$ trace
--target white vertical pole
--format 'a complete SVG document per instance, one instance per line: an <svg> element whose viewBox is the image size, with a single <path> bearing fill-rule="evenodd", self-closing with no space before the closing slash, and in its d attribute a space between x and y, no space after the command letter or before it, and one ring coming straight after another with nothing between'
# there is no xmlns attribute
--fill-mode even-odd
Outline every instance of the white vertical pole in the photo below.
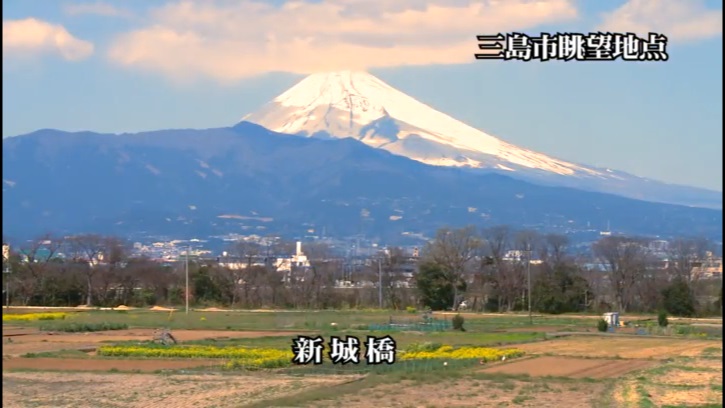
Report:
<svg viewBox="0 0 725 408"><path fill-rule="evenodd" d="M8 244L7 249L8 247L7 259L5 252L5 244L3 244L3 273L6 277L6 309L9 309L9 302L10 298L9 285L11 269L10 260L10 249Z"/></svg>
<svg viewBox="0 0 725 408"><path fill-rule="evenodd" d="M529 249L527 259L528 291L528 310L529 314L530 324L533 325L532 313L531 306L531 272L530 268L531 260L531 250L530 243L528 249Z"/></svg>
<svg viewBox="0 0 725 408"><path fill-rule="evenodd" d="M186 253L185 266L185 288L186 286L185 295L185 311L188 316L189 310L189 258L190 246L188 246L187 249Z"/></svg>
<svg viewBox="0 0 725 408"><path fill-rule="evenodd" d="M6 309L9 309L9 272L8 272L6 280Z"/></svg>
<svg viewBox="0 0 725 408"><path fill-rule="evenodd" d="M379 288L378 292L379 298L379 307L382 311L383 307L382 286L382 276L381 261L382 260L378 259L378 282Z"/></svg>

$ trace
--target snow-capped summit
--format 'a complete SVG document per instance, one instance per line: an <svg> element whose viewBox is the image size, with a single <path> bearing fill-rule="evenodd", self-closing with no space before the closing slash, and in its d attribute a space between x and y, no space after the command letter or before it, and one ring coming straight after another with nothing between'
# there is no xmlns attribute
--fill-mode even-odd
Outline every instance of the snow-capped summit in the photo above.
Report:
<svg viewBox="0 0 725 408"><path fill-rule="evenodd" d="M614 194L644 200L718 208L722 208L722 197L719 192L662 183L614 170L582 165L558 159L514 145L465 124L395 89L369 73L353 71L311 74L257 111L243 117L242 121L252 122L279 133L310 137L341 138L352 137L372 147L384 149L394 154L407 157L430 165L466 168L472 171L490 171L504 173L515 178L546 185L553 185Z"/></svg>
<svg viewBox="0 0 725 408"><path fill-rule="evenodd" d="M242 120L255 123L277 132L312 137L355 138L371 146L376 147L432 165L478 168L492 168L503 170L535 169L562 175L581 173L598 176L600 172L512 145L463 123L420 102L390 86L369 73L356 71L340 71L310 75L254 113L245 116Z"/></svg>

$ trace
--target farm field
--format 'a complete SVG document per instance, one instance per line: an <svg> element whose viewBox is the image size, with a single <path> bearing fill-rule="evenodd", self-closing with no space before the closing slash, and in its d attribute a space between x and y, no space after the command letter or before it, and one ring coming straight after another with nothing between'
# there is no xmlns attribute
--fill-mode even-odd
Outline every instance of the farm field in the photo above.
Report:
<svg viewBox="0 0 725 408"><path fill-rule="evenodd" d="M639 338L631 336L625 337L574 336L560 338L555 341L550 341L545 343L521 345L518 347L530 354L549 354L563 356L607 358L611 357L631 359L657 359L662 360L677 356L698 356L702 350L713 346L714 342L710 340L679 339L675 340L668 338Z"/></svg>
<svg viewBox="0 0 725 408"><path fill-rule="evenodd" d="M125 359L121 360L78 358L17 358L4 361L3 368L9 370L31 370L54 371L103 371L108 372L112 371L129 372L156 372L162 370L172 370L209 367L221 366L220 362L215 360L187 359L166 359L161 361L149 359Z"/></svg>
<svg viewBox="0 0 725 408"><path fill-rule="evenodd" d="M118 342L147 341L153 339L155 329L137 329L79 333L42 332L37 329L23 328L22 335L14 334L9 334L3 329L3 338L12 338L11 342L5 341L3 348L3 356L20 356L27 353L49 352L56 350L77 350L92 349L103 343ZM174 330L173 335L180 342L185 342L209 339L250 339L279 336L287 339L304 333L302 332L248 331L193 330ZM20 331L16 328L11 328L10 333Z"/></svg>
<svg viewBox="0 0 725 408"><path fill-rule="evenodd" d="M484 370L487 373L499 373L516 375L565 377L572 378L588 378L597 379L618 377L632 371L640 370L654 366L656 362L647 360L621 359L593 359L552 356L544 356L500 365Z"/></svg>
<svg viewBox="0 0 725 408"><path fill-rule="evenodd" d="M282 376L264 377L245 375L173 375L123 374L67 373L61 376L48 373L18 372L3 375L3 406L10 407L130 407L174 407L183 408L234 407L291 394L307 388L332 387L353 380L355 376L303 377Z"/></svg>
<svg viewBox="0 0 725 408"><path fill-rule="evenodd" d="M709 329L683 323L668 336L622 335L596 332L596 316L536 316L531 326L528 316L465 314L465 331L430 332L405 330L370 331L366 325L420 321L419 314L384 311L324 311L316 312L194 311L186 315L182 312L138 310L67 310L63 316L45 316L46 320L3 318L3 404L12 407L314 407L486 407L490 406L585 407L657 407L722 406L722 357L721 322L719 332L711 330L718 320L707 322ZM293 367L287 358L293 338L300 335L313 336L355 336L364 341L365 337L391 335L401 356L392 366L332 365ZM157 329L169 328L179 345L151 345ZM481 350L468 359L442 352L446 350ZM412 352L424 360L409 361L402 356L426 346L424 353ZM10 313L57 313L57 310L29 310L11 309ZM506 361L475 356L500 356L508 352ZM250 350L250 357L233 357L245 348ZM450 319L452 315L434 314L434 319ZM264 360L272 352L277 360ZM642 316L642 324L654 317Z"/></svg>

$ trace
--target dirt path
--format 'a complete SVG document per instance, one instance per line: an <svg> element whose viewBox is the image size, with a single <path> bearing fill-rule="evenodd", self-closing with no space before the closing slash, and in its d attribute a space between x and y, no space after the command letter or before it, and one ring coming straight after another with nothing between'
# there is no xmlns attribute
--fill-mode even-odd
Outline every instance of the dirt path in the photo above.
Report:
<svg viewBox="0 0 725 408"><path fill-rule="evenodd" d="M579 378L596 378L596 379L617 377L629 372L654 366L656 362L645 360L621 360L589 359L562 357L539 357L495 366L481 370L486 373L525 374L532 376L549 376Z"/></svg>
<svg viewBox="0 0 725 408"><path fill-rule="evenodd" d="M584 333L596 330L595 328L579 328L567 326L528 326L530 327L507 328L501 329L495 331L508 332L530 332L553 333L560 333L561 330L573 330L577 333Z"/></svg>
<svg viewBox="0 0 725 408"><path fill-rule="evenodd" d="M39 329L34 328L30 328L14 326L3 326L2 333L3 337L16 336L26 335L33 334L37 334Z"/></svg>
<svg viewBox="0 0 725 408"><path fill-rule="evenodd" d="M37 329L25 328L13 328L7 330L3 327L3 337L23 335L22 341L41 341L86 342L90 339L104 339L100 341L148 340L153 338L155 329L136 329L105 331L81 333L69 333L41 332ZM252 338L282 336L297 336L301 332L281 331L239 331L217 330L181 330L172 330L173 335L180 341L198 340L216 338L214 339L227 338Z"/></svg>
<svg viewBox="0 0 725 408"><path fill-rule="evenodd" d="M65 373L61 375L54 373L3 372L3 407L17 408L30 406L43 408L80 407L206 408L234 408L291 394L312 388L333 388L338 384L349 381L349 376L306 377L250 375L181 374L164 375L109 373Z"/></svg>
<svg viewBox="0 0 725 408"><path fill-rule="evenodd" d="M198 360L194 359L176 360L162 360L140 359L136 360L124 359L78 359L56 358L12 358L7 360L3 361L3 370L29 369L41 371L109 371L113 370L133 372L154 372L158 370L165 370L186 369L199 367L216 366L222 365L225 361L220 359L218 360Z"/></svg>
<svg viewBox="0 0 725 408"><path fill-rule="evenodd" d="M525 407L548 408L573 407L592 407L604 390L604 384L588 382L573 385L544 379L538 382L510 380L500 381L451 379L442 379L433 383L420 384L414 381L405 380L363 389L356 392L331 397L325 400L320 400L298 405L307 408L331 408L335 407L356 408L383 407L397 408L464 407L470 408L489 407Z"/></svg>
<svg viewBox="0 0 725 408"><path fill-rule="evenodd" d="M517 346L528 354L553 354L561 356L585 357L596 357L603 358L615 356L627 359L644 359L648 358L661 359L683 356L697 356L706 348L713 347L722 348L722 342L713 340L691 340L667 338L654 338L635 336L570 336L543 342L522 344Z"/></svg>
<svg viewBox="0 0 725 408"><path fill-rule="evenodd" d="M14 329L6 331L3 327L3 348L2 352L4 356L19 356L28 353L36 353L63 350L81 350L96 347L104 342L145 341L154 339L154 329L138 329L81 333L51 333L41 332L36 329ZM180 342L209 339L239 339L284 336L294 337L301 333L298 332L264 331L233 331L211 330L176 330L171 333Z"/></svg>

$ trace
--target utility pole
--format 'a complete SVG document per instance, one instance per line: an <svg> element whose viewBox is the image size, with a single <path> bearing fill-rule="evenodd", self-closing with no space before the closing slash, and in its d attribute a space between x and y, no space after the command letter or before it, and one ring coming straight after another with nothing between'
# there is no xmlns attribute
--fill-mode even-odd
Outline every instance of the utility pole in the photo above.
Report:
<svg viewBox="0 0 725 408"><path fill-rule="evenodd" d="M529 315L530 325L533 325L532 311L531 304L531 272L530 268L531 260L531 247L529 243L528 246L527 267L527 271L528 279L527 277L528 289L528 309Z"/></svg>
<svg viewBox="0 0 725 408"><path fill-rule="evenodd" d="M382 286L382 274L381 261L379 257L378 259L378 289L379 303L379 307L382 311L383 307Z"/></svg>
<svg viewBox="0 0 725 408"><path fill-rule="evenodd" d="M9 285L10 277L10 273L12 272L10 264L10 246L3 243L3 272L6 276L6 309L9 309L10 294ZM6 252L6 247L7 249L7 255Z"/></svg>
<svg viewBox="0 0 725 408"><path fill-rule="evenodd" d="M186 286L185 295L185 311L188 316L189 310L189 258L190 246L188 246L187 249L186 253L185 266L185 288Z"/></svg>
<svg viewBox="0 0 725 408"><path fill-rule="evenodd" d="M9 285L11 269L9 265L8 265L3 268L3 273L6 274L6 309L9 309L10 294Z"/></svg>

